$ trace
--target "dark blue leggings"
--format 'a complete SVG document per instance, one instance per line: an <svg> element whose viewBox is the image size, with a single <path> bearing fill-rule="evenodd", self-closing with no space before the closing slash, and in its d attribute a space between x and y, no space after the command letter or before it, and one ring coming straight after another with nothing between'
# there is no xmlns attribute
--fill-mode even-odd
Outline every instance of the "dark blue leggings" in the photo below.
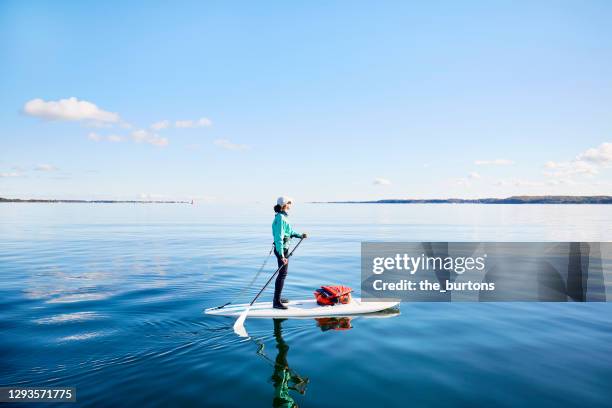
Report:
<svg viewBox="0 0 612 408"><path fill-rule="evenodd" d="M273 302L275 304L280 304L281 295L283 288L285 279L287 275L288 269L288 264L283 266L282 258L275 248L274 253L277 259L277 264L280 269L277 275L275 282L275 286ZM288 255L288 250L284 248L284 255L286 259Z"/></svg>

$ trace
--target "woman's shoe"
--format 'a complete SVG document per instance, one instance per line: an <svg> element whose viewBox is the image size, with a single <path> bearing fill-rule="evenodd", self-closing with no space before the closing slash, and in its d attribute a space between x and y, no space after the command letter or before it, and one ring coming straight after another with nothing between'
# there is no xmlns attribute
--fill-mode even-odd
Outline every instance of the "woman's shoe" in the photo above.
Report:
<svg viewBox="0 0 612 408"><path fill-rule="evenodd" d="M273 304L273 308L276 309L280 309L285 310L289 308L281 303L275 304L277 303Z"/></svg>

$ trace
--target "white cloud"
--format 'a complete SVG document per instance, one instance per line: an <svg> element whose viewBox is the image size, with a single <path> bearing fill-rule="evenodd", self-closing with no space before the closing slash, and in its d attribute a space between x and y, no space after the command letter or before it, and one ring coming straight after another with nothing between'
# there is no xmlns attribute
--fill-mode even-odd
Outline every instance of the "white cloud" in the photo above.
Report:
<svg viewBox="0 0 612 408"><path fill-rule="evenodd" d="M103 123L117 123L120 119L118 114L101 109L93 103L82 100L78 100L75 96L67 99L61 99L57 101L45 101L39 98L28 101L24 106L23 110L28 115L45 119L50 120L81 121L89 121Z"/></svg>
<svg viewBox="0 0 612 408"><path fill-rule="evenodd" d="M477 160L473 163L476 165L495 165L499 166L506 165L510 165L514 164L514 161L506 159L495 159L493 160Z"/></svg>
<svg viewBox="0 0 612 408"><path fill-rule="evenodd" d="M174 126L177 128L192 128L193 126L193 121L191 120L177 120L179 121L175 121Z"/></svg>
<svg viewBox="0 0 612 408"><path fill-rule="evenodd" d="M577 155L574 160L563 162L548 161L543 165L550 171L545 171L544 175L555 178L562 178L567 179L568 177L577 175L592 176L598 174L600 169L612 166L612 143L603 143L595 148L591 148Z"/></svg>
<svg viewBox="0 0 612 408"><path fill-rule="evenodd" d="M137 142L142 142L146 140L148 136L149 135L147 131L142 129L138 129L140 130L136 130L131 133L132 139L136 141Z"/></svg>
<svg viewBox="0 0 612 408"><path fill-rule="evenodd" d="M195 120L181 120L175 121L175 127L178 128L189 128L204 127L208 127L212 125L212 121L210 119L206 118L200 118L200 119L193 121Z"/></svg>
<svg viewBox="0 0 612 408"><path fill-rule="evenodd" d="M566 162L561 162L549 161L544 164L545 169L546 168L551 170L544 173L544 174L550 177L563 177L580 174L591 175L597 174L598 170L596 166L590 163L584 161L578 160Z"/></svg>
<svg viewBox="0 0 612 408"><path fill-rule="evenodd" d="M90 132L87 137L88 139L93 141L98 142L102 140L102 137L98 135L98 134L94 132Z"/></svg>
<svg viewBox="0 0 612 408"><path fill-rule="evenodd" d="M383 178L376 178L373 180L373 184L376 185L390 185L392 184L390 180Z"/></svg>
<svg viewBox="0 0 612 408"><path fill-rule="evenodd" d="M593 176L598 173L598 169L593 165L583 161L559 162L550 161L545 163L545 167L552 170L544 172L544 175L551 177L556 177L565 178L570 176L579 175Z"/></svg>
<svg viewBox="0 0 612 408"><path fill-rule="evenodd" d="M151 129L156 130L160 130L168 128L170 125L170 121L168 120L163 120L153 123L150 127Z"/></svg>
<svg viewBox="0 0 612 408"><path fill-rule="evenodd" d="M167 138L161 137L155 134L152 134L143 129L139 129L132 132L131 136L133 140L139 143L143 142L151 144L160 147L166 147L169 143Z"/></svg>
<svg viewBox="0 0 612 408"><path fill-rule="evenodd" d="M133 141L139 143L146 143L157 146L162 147L167 146L169 143L167 138L161 137L156 134L151 133L143 129L139 129L130 133L130 136ZM116 143L125 141L126 137L121 135L113 134L107 136L103 136L93 132L88 134L87 138L92 141L97 142L106 141Z"/></svg>
<svg viewBox="0 0 612 408"><path fill-rule="evenodd" d="M551 169L553 169L561 167L562 163L551 161L549 161L544 164L544 167ZM567 162L565 162L565 165L567 165Z"/></svg>
<svg viewBox="0 0 612 408"><path fill-rule="evenodd" d="M47 172L59 170L55 166L48 164L38 164L35 168L36 171L43 171Z"/></svg>
<svg viewBox="0 0 612 408"><path fill-rule="evenodd" d="M191 120L180 120L175 122L175 126L178 128L190 128L194 127L194 122Z"/></svg>
<svg viewBox="0 0 612 408"><path fill-rule="evenodd" d="M455 179L453 179L453 183L456 185L464 187L471 187L472 185L472 181L476 180L481 179L481 175L479 173L475 172L470 172L466 177Z"/></svg>
<svg viewBox="0 0 612 408"><path fill-rule="evenodd" d="M200 118L197 123L199 127L207 127L212 126L212 122L210 119L206 118Z"/></svg>
<svg viewBox="0 0 612 408"><path fill-rule="evenodd" d="M147 140L147 143L160 147L164 147L168 145L169 143L167 138L161 137L160 137L156 135L153 136Z"/></svg>
<svg viewBox="0 0 612 408"><path fill-rule="evenodd" d="M0 173L0 178L21 177L21 173L17 172L3 172L5 173Z"/></svg>
<svg viewBox="0 0 612 408"><path fill-rule="evenodd" d="M103 136L98 134L94 132L90 132L87 137L88 139L93 141L96 142L107 141L111 142L116 143L124 141L124 137L119 135L113 134L107 136Z"/></svg>
<svg viewBox="0 0 612 408"><path fill-rule="evenodd" d="M591 148L580 154L576 157L576 161L583 161L601 165L605 165L612 164L612 143L603 143L596 148Z"/></svg>
<svg viewBox="0 0 612 408"><path fill-rule="evenodd" d="M225 149L230 150L245 150L249 149L249 146L242 144L236 144L226 139L218 139L213 142L213 143L218 146Z"/></svg>

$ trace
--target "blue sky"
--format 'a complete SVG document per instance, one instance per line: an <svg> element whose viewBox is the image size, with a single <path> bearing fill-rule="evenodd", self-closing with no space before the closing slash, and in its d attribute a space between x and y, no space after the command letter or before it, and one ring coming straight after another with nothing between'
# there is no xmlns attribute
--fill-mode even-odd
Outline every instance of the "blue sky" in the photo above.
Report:
<svg viewBox="0 0 612 408"><path fill-rule="evenodd" d="M200 201L238 202L271 201L280 194L289 194L299 201L417 197L501 197L518 194L612 194L612 5L609 1L383 2L236 2L2 1L0 7L0 196L66 198L194 198Z"/></svg>

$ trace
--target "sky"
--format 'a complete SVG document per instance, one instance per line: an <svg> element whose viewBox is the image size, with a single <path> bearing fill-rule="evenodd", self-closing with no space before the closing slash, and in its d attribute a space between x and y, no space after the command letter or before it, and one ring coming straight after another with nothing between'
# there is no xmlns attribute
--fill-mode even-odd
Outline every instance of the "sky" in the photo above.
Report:
<svg viewBox="0 0 612 408"><path fill-rule="evenodd" d="M297 201L362 200L393 198L500 197L543 194L612 195L612 1L382 1L378 2L192 1L3 1L0 9L0 197L94 199L193 199L197 202L274 202L277 196L287 194Z"/></svg>

